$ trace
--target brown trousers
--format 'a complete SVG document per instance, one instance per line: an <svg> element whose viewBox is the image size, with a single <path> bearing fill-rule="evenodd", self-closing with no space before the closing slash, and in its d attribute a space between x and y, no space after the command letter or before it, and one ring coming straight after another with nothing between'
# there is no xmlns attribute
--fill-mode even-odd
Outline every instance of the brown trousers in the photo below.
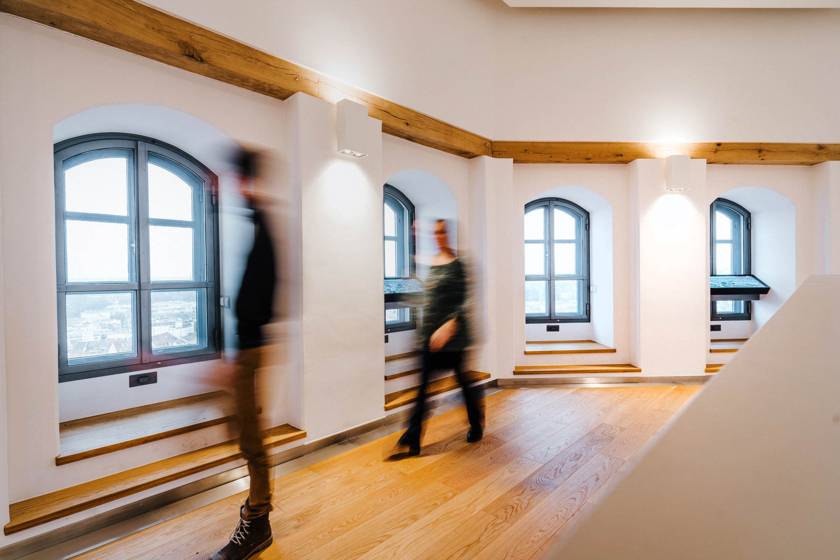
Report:
<svg viewBox="0 0 840 560"><path fill-rule="evenodd" d="M234 388L236 407L236 414L239 431L239 443L242 454L246 460L250 478L250 486L249 495L243 508L242 517L248 521L271 512L271 482L269 476L270 466L260 427L256 388L256 373L261 361L261 348L240 349L237 356Z"/></svg>

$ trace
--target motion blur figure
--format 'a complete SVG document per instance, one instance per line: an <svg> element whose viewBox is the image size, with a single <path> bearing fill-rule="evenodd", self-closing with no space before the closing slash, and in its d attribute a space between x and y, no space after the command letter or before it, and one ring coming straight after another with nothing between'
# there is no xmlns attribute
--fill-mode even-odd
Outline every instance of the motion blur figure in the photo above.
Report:
<svg viewBox="0 0 840 560"><path fill-rule="evenodd" d="M232 382L235 399L240 448L246 460L250 478L249 496L240 509L240 520L227 545L212 556L212 560L242 560L250 558L271 545L272 541L269 513L272 509L268 459L259 422L256 386L256 373L260 366L265 342L264 327L272 320L275 288L277 279L274 248L266 215L255 186L260 173L260 154L242 148L236 155L234 160L239 176L240 193L252 212L254 239L246 264L235 306L237 325L238 349Z"/></svg>
<svg viewBox="0 0 840 560"><path fill-rule="evenodd" d="M466 304L468 284L465 266L457 257L449 244L446 220L435 220L434 234L439 253L432 259L426 283L426 292L420 332L422 351L422 377L415 406L407 430L398 441L398 451L413 456L420 454L423 425L427 407L427 389L432 376L438 371L453 369L462 390L470 425L466 441L477 442L483 437L484 421L483 395L481 387L473 384L468 373L464 371L464 357L471 340Z"/></svg>

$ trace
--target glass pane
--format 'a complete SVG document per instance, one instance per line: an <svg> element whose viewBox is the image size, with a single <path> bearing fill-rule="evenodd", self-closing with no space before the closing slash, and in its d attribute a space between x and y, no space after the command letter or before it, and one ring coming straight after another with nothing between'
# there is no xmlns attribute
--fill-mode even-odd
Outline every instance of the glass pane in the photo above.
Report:
<svg viewBox="0 0 840 560"><path fill-rule="evenodd" d="M204 340L199 340L199 334L203 329L199 329L199 321L204 318L199 317L199 291L203 294L203 290L179 290L175 291L151 291L151 343L153 352L185 349L205 346Z"/></svg>
<svg viewBox="0 0 840 560"><path fill-rule="evenodd" d="M129 281L129 258L128 225L116 223L66 220L66 242L67 282Z"/></svg>
<svg viewBox="0 0 840 560"><path fill-rule="evenodd" d="M735 301L715 301L717 313L722 314L733 313L735 310Z"/></svg>
<svg viewBox="0 0 840 560"><path fill-rule="evenodd" d="M396 213L392 207L385 203L384 208L384 235L389 236L397 236L397 231L396 224L397 220Z"/></svg>
<svg viewBox="0 0 840 560"><path fill-rule="evenodd" d="M167 281L184 280L189 281L193 280L193 229L184 227L150 226L149 230L150 256L150 272L152 281Z"/></svg>
<svg viewBox="0 0 840 560"><path fill-rule="evenodd" d="M71 363L97 358L109 357L114 358L136 356L134 297L132 292L112 292L110 293L67 293L66 298L67 356Z"/></svg>
<svg viewBox="0 0 840 560"><path fill-rule="evenodd" d="M574 240L577 236L577 221L574 215L562 209L555 208L553 212L554 220L554 240Z"/></svg>
<svg viewBox="0 0 840 560"><path fill-rule="evenodd" d="M397 309L386 309L385 315L386 317L386 324L390 325L397 324L408 323L410 320L410 308L399 308Z"/></svg>
<svg viewBox="0 0 840 560"><path fill-rule="evenodd" d="M719 241L726 240L733 240L733 220L726 213L719 211L715 211L715 239Z"/></svg>
<svg viewBox="0 0 840 560"><path fill-rule="evenodd" d="M525 243L525 274L543 276L545 275L545 243Z"/></svg>
<svg viewBox="0 0 840 560"><path fill-rule="evenodd" d="M394 240L385 240L384 245L384 254L385 258L384 263L385 273L385 277L393 278L398 276L397 263L397 242Z"/></svg>
<svg viewBox="0 0 840 560"><path fill-rule="evenodd" d="M579 313L578 286L579 282L576 280L561 280L554 283L555 288L554 301L555 313L560 314L574 314Z"/></svg>
<svg viewBox="0 0 840 560"><path fill-rule="evenodd" d="M127 157L104 157L82 163L65 170L64 174L65 186L65 207L67 211L127 216L128 208Z"/></svg>
<svg viewBox="0 0 840 560"><path fill-rule="evenodd" d="M715 269L714 274L719 275L726 275L733 274L732 257L732 247L731 243L716 243L715 246L716 251L715 260Z"/></svg>
<svg viewBox="0 0 840 560"><path fill-rule="evenodd" d="M543 281L525 281L525 313L531 315L547 315L548 311L547 306L547 282Z"/></svg>
<svg viewBox="0 0 840 560"><path fill-rule="evenodd" d="M527 240L542 240L545 238L544 225L545 207L540 207L529 211L525 214L524 225L524 238Z"/></svg>
<svg viewBox="0 0 840 560"><path fill-rule="evenodd" d="M192 204L192 186L179 176L162 166L150 161L148 167L149 214L150 218L157 218L189 221L193 219Z"/></svg>
<svg viewBox="0 0 840 560"><path fill-rule="evenodd" d="M554 275L572 275L577 274L577 250L575 243L554 243Z"/></svg>

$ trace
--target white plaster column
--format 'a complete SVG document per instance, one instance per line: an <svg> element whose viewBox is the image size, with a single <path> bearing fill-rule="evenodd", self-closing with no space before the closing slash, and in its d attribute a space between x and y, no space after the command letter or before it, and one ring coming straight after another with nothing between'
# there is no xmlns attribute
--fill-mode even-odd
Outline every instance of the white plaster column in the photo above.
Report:
<svg viewBox="0 0 840 560"><path fill-rule="evenodd" d="M634 363L640 367L645 375L703 374L708 344L709 289L708 284L708 210L705 193L706 160L692 160L690 168L690 187L686 192L672 193L665 190L664 160L648 159L630 163L631 217L633 241L633 290L632 331Z"/></svg>
<svg viewBox="0 0 840 560"><path fill-rule="evenodd" d="M840 274L840 162L832 161L814 166L815 178L815 192L816 238L817 272L825 274Z"/></svg>
<svg viewBox="0 0 840 560"><path fill-rule="evenodd" d="M382 163L381 122L367 117L359 126L363 145L353 148L366 154L360 158L338 154L336 135L336 106L304 94L296 94L283 103L286 108L288 176L292 200L299 202L300 230L300 282L299 288L301 328L298 347L300 365L297 379L289 385L298 391L303 427L311 438L322 437L383 416L384 380L383 332L382 185L380 180Z"/></svg>
<svg viewBox="0 0 840 560"><path fill-rule="evenodd" d="M476 335L475 369L492 373L496 377L506 377L511 375L514 363L514 343L516 319L512 295L514 291L510 262L512 257L511 240L515 238L511 210L516 207L513 185L513 161L508 159L498 159L482 156L470 160L470 209L471 235L473 252L469 255L471 267L474 274L473 297L474 328Z"/></svg>

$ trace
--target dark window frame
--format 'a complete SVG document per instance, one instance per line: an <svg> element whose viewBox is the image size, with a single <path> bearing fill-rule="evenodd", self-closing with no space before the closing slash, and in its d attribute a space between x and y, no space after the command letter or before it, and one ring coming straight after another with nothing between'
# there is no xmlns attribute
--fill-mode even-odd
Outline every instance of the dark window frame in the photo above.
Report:
<svg viewBox="0 0 840 560"><path fill-rule="evenodd" d="M751 213L744 207L730 200L718 197L710 206L710 274L715 277L717 268L716 245L728 242L716 240L716 212L720 211L728 215L733 221L733 238L731 242L732 246L733 264L731 275L747 275L752 274L751 267L752 258L751 231ZM742 301L742 310L730 313L718 312L716 301L710 301L710 317L712 321L737 321L752 320L752 301Z"/></svg>
<svg viewBox="0 0 840 560"><path fill-rule="evenodd" d="M100 133L77 137L57 143L54 147L54 167L57 285L59 382L64 382L207 360L218 359L221 355L221 311L219 301L220 281L218 223L217 176L200 162L179 148L145 136L121 133ZM67 357L66 294L114 292L132 293L135 355L115 358L103 357L71 363ZM96 221L113 221L129 224L129 280L125 282L67 282L65 223L67 219L92 219ZM64 170L67 162L77 165L80 160L91 161L116 152L128 155L128 215L125 219L116 216L65 212ZM178 290L204 290L205 297L197 297L198 337L207 344L197 348L151 352L151 293ZM172 225L188 227L194 228L193 268L197 281L150 281L149 225ZM189 222L148 217L148 174L146 170L150 158L169 171L189 178L193 185L193 208L202 211Z"/></svg>
<svg viewBox="0 0 840 560"><path fill-rule="evenodd" d="M524 244L533 243L540 243L544 245L545 273L541 275L525 275L525 281L546 281L547 313L542 315L525 313L526 324L591 323L591 296L590 213L582 207L568 200L555 197L547 197L532 201L525 205L525 210L523 215L538 208L544 208L544 232L542 240L524 240ZM553 211L556 207L572 214L576 221L576 241L579 273L572 275L558 275L554 273L554 234ZM575 280L579 282L578 297L580 312L572 314L560 314L555 311L554 296L554 280Z"/></svg>
<svg viewBox="0 0 840 560"><path fill-rule="evenodd" d="M404 275L384 278L407 278L414 277L416 273L415 257L416 253L416 240L413 225L416 214L415 205L400 190L389 184L385 184L383 190L383 212L385 204L394 209L397 216L396 228L398 233L396 236L385 236L383 229L383 263L384 261L384 243L386 239L392 239L396 241L397 249L397 269ZM409 311L409 320L391 323L385 322L385 333L390 333L415 330L417 326L417 311L412 307L406 307ZM404 235L404 239L399 238Z"/></svg>

